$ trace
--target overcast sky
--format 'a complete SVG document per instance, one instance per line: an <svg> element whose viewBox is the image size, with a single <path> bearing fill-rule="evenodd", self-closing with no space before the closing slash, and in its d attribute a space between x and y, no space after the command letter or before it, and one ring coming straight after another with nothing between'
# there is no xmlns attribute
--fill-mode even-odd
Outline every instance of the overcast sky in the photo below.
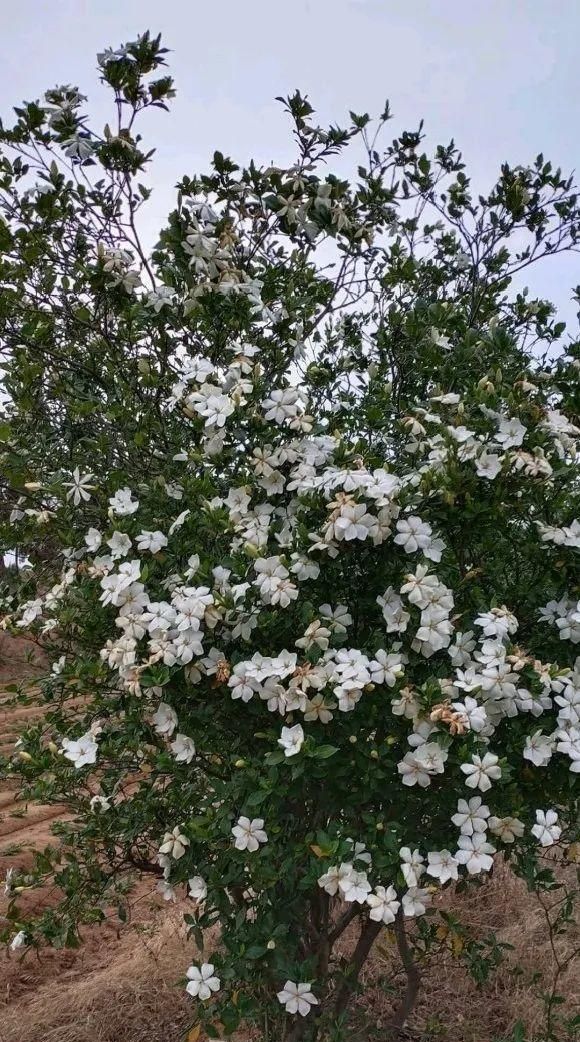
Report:
<svg viewBox="0 0 580 1042"><path fill-rule="evenodd" d="M150 179L156 191L147 218L150 239L172 205L172 187L181 174L203 172L216 147L236 159L281 162L292 159L287 121L274 97L298 89L309 94L322 121L345 121L349 109L379 113L387 96L396 115L391 131L414 127L423 116L431 143L447 142L452 136L462 148L477 189L489 187L501 161L527 162L540 151L567 170L580 167L580 66L578 60L580 5L577 0L304 0L283 3L278 0L155 0L5 0L1 5L0 113L5 117L12 104L38 96L55 83L73 82L88 96L98 129L111 115L95 69L95 51L131 39L147 28L163 33L178 93L169 114L157 113L148 128L158 150ZM575 309L570 303L570 287L580 282L578 256L552 261L533 282L534 289L556 300L575 333Z"/></svg>

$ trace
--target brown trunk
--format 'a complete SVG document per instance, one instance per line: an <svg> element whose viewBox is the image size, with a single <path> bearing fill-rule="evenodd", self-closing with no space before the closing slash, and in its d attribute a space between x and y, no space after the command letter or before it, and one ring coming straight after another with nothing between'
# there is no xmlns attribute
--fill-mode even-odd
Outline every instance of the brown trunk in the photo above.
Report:
<svg viewBox="0 0 580 1042"><path fill-rule="evenodd" d="M401 1036L407 1020L416 1003L420 989L421 977L419 970L413 959L412 951L409 946L402 913L400 909L395 920L394 929L397 946L405 972L407 980L405 990L401 1002L394 1012L389 1024L390 1033L388 1037L396 1039Z"/></svg>
<svg viewBox="0 0 580 1042"><path fill-rule="evenodd" d="M340 1016L345 1011L353 991L357 983L362 968L378 935L383 928L383 924L368 920L362 929L354 952L351 960L349 976L343 982L337 992L335 1004L335 1016Z"/></svg>

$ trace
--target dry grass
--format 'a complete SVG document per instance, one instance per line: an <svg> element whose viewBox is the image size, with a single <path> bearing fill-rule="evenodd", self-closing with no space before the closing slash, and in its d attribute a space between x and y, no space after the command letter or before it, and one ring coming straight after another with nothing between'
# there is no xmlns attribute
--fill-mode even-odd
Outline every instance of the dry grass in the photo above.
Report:
<svg viewBox="0 0 580 1042"><path fill-rule="evenodd" d="M425 1042L490 1042L510 1035L519 1020L526 1026L526 1037L542 1039L545 1025L544 1006L540 993L550 991L557 967L544 912L539 904L527 891L524 883L513 875L506 865L496 865L493 876L480 888L460 896L453 905L453 913L478 938L494 931L498 940L513 946L505 953L503 962L484 985L479 987L448 946L425 967L419 1003L409 1023L410 1037ZM382 953L375 952L367 967L364 979L365 993L358 1001L378 1028L387 1021L392 1008L384 990L378 986L378 978L391 976L399 967L394 951L381 946ZM560 1012L570 1017L580 1012L580 925L577 923L556 940L556 952L561 962L578 948L579 955L558 980L558 993L565 996L566 1002ZM402 983L401 975L395 981Z"/></svg>
<svg viewBox="0 0 580 1042"><path fill-rule="evenodd" d="M178 983L194 954L181 926L181 909L161 909L141 901L141 921L123 929L119 939L111 928L93 933L82 951L43 956L42 962L8 960L14 983L0 1017L0 1042L180 1042L193 1019L194 1007ZM482 988L478 988L451 952L443 952L425 971L423 996L409 1025L409 1039L431 1042L488 1042L508 1036L519 1019L525 1024L530 1037L542 1038L544 1020L539 990L549 989L555 966L543 911L532 904L524 886L499 864L492 879L474 893L463 895L455 909L460 918L479 936L493 929L499 938L513 945L502 966ZM380 981L398 971L394 948L382 942L366 967L363 978L364 994L357 999L351 1042L380 1036L391 1009L389 998ZM566 1012L570 1015L580 1012L580 974L578 961L561 978L559 991L566 995ZM560 956L580 945L580 929L574 927L557 941ZM371 1023L376 1034L358 1026ZM534 979L542 973L542 984Z"/></svg>
<svg viewBox="0 0 580 1042"><path fill-rule="evenodd" d="M152 917L149 923L125 929L120 940L100 938L96 933L68 970L59 970L54 960L43 961L44 980L40 980L39 966L26 961L20 965L23 978L29 974L35 980L17 1000L8 1002L1 1012L0 1027L0 1042L173 1042L182 1038L192 1019L192 1004L179 982L191 960L192 949L183 932L181 912L164 910Z"/></svg>

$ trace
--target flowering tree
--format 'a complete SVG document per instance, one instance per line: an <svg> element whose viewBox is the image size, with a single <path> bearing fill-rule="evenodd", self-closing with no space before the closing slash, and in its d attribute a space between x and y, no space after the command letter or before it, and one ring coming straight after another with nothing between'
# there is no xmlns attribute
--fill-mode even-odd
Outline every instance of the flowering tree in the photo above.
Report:
<svg viewBox="0 0 580 1042"><path fill-rule="evenodd" d="M373 129L368 116L351 113L348 127L322 130L311 122L312 108L298 93L282 102L292 121L298 157L290 168L241 168L217 151L209 175L182 179L174 212L150 255L139 238L139 210L150 194L140 179L150 159L136 130L139 115L173 96L159 39L148 36L98 56L101 77L113 93L115 122L100 134L90 126L79 91L65 85L16 110L16 125L1 130L0 321L6 388L1 427L3 540L24 547L35 568L5 626L36 633L51 655L51 672L41 681L46 717L25 734L9 769L22 775L29 796L70 805L76 815L23 881L13 873L7 937L14 945L75 943L79 926L120 909L135 874L153 873L163 899L191 898L187 922L199 950L186 974L197 1017L210 1038L249 1022L287 1040L348 1038L347 1007L374 940L390 927L408 978L390 1025L395 1038L414 1004L420 982L416 959L433 945L438 924L428 909L439 888L483 878L501 850L533 887L547 877L540 857L547 847L577 838L580 748L580 603L578 599L580 345L559 346L564 330L549 303L511 290L513 276L537 260L576 247L580 216L573 184L540 155L530 167L504 167L490 195L475 198L454 144L424 154L420 128L379 149L377 134L390 118L388 107ZM33 922L21 920L18 892L53 878L64 899ZM331 172L331 162L349 146L359 151L356 181Z"/></svg>

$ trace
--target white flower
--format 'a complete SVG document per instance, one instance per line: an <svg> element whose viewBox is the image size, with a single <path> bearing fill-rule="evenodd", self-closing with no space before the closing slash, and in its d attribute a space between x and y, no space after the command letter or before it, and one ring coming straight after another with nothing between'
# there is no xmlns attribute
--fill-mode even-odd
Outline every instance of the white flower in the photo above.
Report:
<svg viewBox="0 0 580 1042"><path fill-rule="evenodd" d="M403 913L407 917L417 917L425 914L427 908L431 902L431 894L425 889L412 887L403 895L402 902Z"/></svg>
<svg viewBox="0 0 580 1042"><path fill-rule="evenodd" d="M406 553L411 553L415 552L419 549L424 549L430 546L432 538L432 530L430 525L422 521L419 517L411 515L411 516L398 520L396 525L397 533L394 538L394 542L402 546Z"/></svg>
<svg viewBox="0 0 580 1042"><path fill-rule="evenodd" d="M94 553L98 550L102 542L102 535L96 528L92 527L87 531L84 540L89 550Z"/></svg>
<svg viewBox="0 0 580 1042"><path fill-rule="evenodd" d="M173 522L169 528L168 533L169 536L173 535L175 531L182 527L186 519L191 512L190 508L182 511Z"/></svg>
<svg viewBox="0 0 580 1042"><path fill-rule="evenodd" d="M472 764L461 764L461 771L466 775L465 784L471 788L478 788L482 792L488 791L491 787L492 781L501 778L501 769L498 765L499 758L495 755L490 753L485 753L482 759L478 754L472 754Z"/></svg>
<svg viewBox="0 0 580 1042"><path fill-rule="evenodd" d="M341 885L346 879L350 878L354 870L352 864L348 863L344 863L339 866L331 866L318 880L318 885L327 893L331 896L335 896L338 892Z"/></svg>
<svg viewBox="0 0 580 1042"><path fill-rule="evenodd" d="M428 874L438 879L443 884L449 880L456 880L458 877L457 860L451 855L450 851L444 849L438 852L428 852L428 866L426 870Z"/></svg>
<svg viewBox="0 0 580 1042"><path fill-rule="evenodd" d="M180 827L176 826L171 832L166 832L164 836L163 841L159 848L159 853L163 854L178 860L183 856L190 842L188 838L180 831Z"/></svg>
<svg viewBox="0 0 580 1042"><path fill-rule="evenodd" d="M502 458L496 454L484 452L475 462L477 476L491 480L495 479L502 469Z"/></svg>
<svg viewBox="0 0 580 1042"><path fill-rule="evenodd" d="M168 541L166 536L160 531L149 531L143 530L137 537L137 546L140 552L147 550L154 554L158 553L161 549L167 546Z"/></svg>
<svg viewBox="0 0 580 1042"><path fill-rule="evenodd" d="M312 992L310 983L297 983L287 980L282 991L277 993L278 1000L284 1007L287 1013L292 1014L298 1013L304 1017L308 1015L313 1005L318 1005L319 1001Z"/></svg>
<svg viewBox="0 0 580 1042"><path fill-rule="evenodd" d="M77 769L87 765L96 763L98 747L93 734L89 731L77 740L63 739L61 744L64 757L72 762Z"/></svg>
<svg viewBox="0 0 580 1042"><path fill-rule="evenodd" d="M394 922L395 918L400 906L394 886L390 886L386 889L382 886L377 886L374 892L368 895L366 901L371 910L369 914L369 918L377 922L381 922L387 925Z"/></svg>
<svg viewBox="0 0 580 1042"><path fill-rule="evenodd" d="M458 841L458 850L455 856L458 863L466 866L468 874L476 874L483 871L489 871L494 863L491 854L495 853L495 848L487 842L485 834L477 832L471 836L461 835Z"/></svg>
<svg viewBox="0 0 580 1042"><path fill-rule="evenodd" d="M481 706L473 697L466 696L463 703L460 702L452 703L452 709L463 716L466 726L475 733L481 733L485 728L488 722L488 718L485 707Z"/></svg>
<svg viewBox="0 0 580 1042"><path fill-rule="evenodd" d="M461 833L469 836L475 833L485 833L490 812L489 808L482 803L482 799L478 796L474 796L467 801L463 799L458 800L458 808L457 813L452 816L451 821L460 829Z"/></svg>
<svg viewBox="0 0 580 1042"><path fill-rule="evenodd" d="M113 513L119 516L131 515L137 511L139 504L138 500L133 500L131 491L128 487L124 487L116 492L109 500L109 504Z"/></svg>
<svg viewBox="0 0 580 1042"><path fill-rule="evenodd" d="M518 627L518 621L505 605L497 608L493 608L487 612L483 612L474 620L474 624L482 627L484 635L499 640L505 640L508 635L515 633Z"/></svg>
<svg viewBox="0 0 580 1042"><path fill-rule="evenodd" d="M110 799L101 795L96 795L91 798L90 803L90 807L93 812L97 811L98 807L99 812L103 813L110 810Z"/></svg>
<svg viewBox="0 0 580 1042"><path fill-rule="evenodd" d="M449 754L434 742L425 742L412 752L407 753L403 759L398 765L398 771L402 777L402 783L407 786L413 786L417 784L421 787L430 786L431 776L444 773L444 765Z"/></svg>
<svg viewBox="0 0 580 1042"><path fill-rule="evenodd" d="M78 466L73 471L71 476L72 481L63 483L64 487L69 489L66 496L67 500L72 500L74 505L78 506L81 502L90 500L90 493L96 486L89 484L94 477L93 473L88 473L81 475Z"/></svg>
<svg viewBox="0 0 580 1042"><path fill-rule="evenodd" d="M171 750L176 761L184 763L190 763L193 759L195 755L195 745L193 740L189 737L178 733L175 739L170 745Z"/></svg>
<svg viewBox="0 0 580 1042"><path fill-rule="evenodd" d="M299 753L305 738L303 728L299 723L291 727L282 727L281 737L277 742L284 750L285 757L290 757Z"/></svg>
<svg viewBox="0 0 580 1042"><path fill-rule="evenodd" d="M527 429L516 416L512 418L502 418L499 423L499 430L495 437L496 441L502 445L504 449L520 446L522 443Z"/></svg>
<svg viewBox="0 0 580 1042"><path fill-rule="evenodd" d="M173 733L178 724L178 720L177 715L171 706L167 703L161 702L156 712L153 716L152 721L157 734L164 737L170 737Z"/></svg>
<svg viewBox="0 0 580 1042"><path fill-rule="evenodd" d="M358 872L349 864L351 871L344 874L340 882L339 887L345 901L352 903L356 902L360 904L364 904L368 895L371 890L371 886L368 880L367 875L364 871Z"/></svg>
<svg viewBox="0 0 580 1042"><path fill-rule="evenodd" d="M65 667L66 663L66 655L61 655L57 661L53 663L51 669L51 673L56 676L60 675L63 671Z"/></svg>
<svg viewBox="0 0 580 1042"><path fill-rule="evenodd" d="M239 850L247 850L250 852L254 852L258 850L260 844L265 844L268 840L267 834L264 830L264 819L250 819L245 816L241 816L232 830L232 834L235 838L234 846Z"/></svg>
<svg viewBox="0 0 580 1042"><path fill-rule="evenodd" d="M169 880L163 878L157 881L156 888L157 892L161 895L162 899L168 902L174 902L177 900L177 896L173 886L167 881Z"/></svg>
<svg viewBox="0 0 580 1042"><path fill-rule="evenodd" d="M219 991L220 987L220 980L214 973L214 964L203 963L200 967L193 965L187 970L187 975L189 982L186 987L186 991L193 997L198 997L201 1001L205 1001L210 998L212 993Z"/></svg>
<svg viewBox="0 0 580 1042"><path fill-rule="evenodd" d="M523 753L523 758L529 760L536 766L543 766L547 765L552 756L554 745L554 740L551 736L543 734L541 730L537 730L532 736L527 736L525 746Z"/></svg>
<svg viewBox="0 0 580 1042"><path fill-rule="evenodd" d="M15 935L10 944L10 950L15 951L21 948L26 946L26 933L23 929Z"/></svg>
<svg viewBox="0 0 580 1042"><path fill-rule="evenodd" d="M346 633L348 626L352 625L353 620L346 605L340 604L333 609L330 605L325 603L319 607L319 611L321 618L327 622L330 629L337 635L342 635Z"/></svg>
<svg viewBox="0 0 580 1042"><path fill-rule="evenodd" d="M106 542L111 550L111 555L114 560L127 555L132 547L132 542L130 538L127 534L118 531L114 531L111 537Z"/></svg>
<svg viewBox="0 0 580 1042"><path fill-rule="evenodd" d="M190 897L199 902L204 901L207 896L207 885L202 876L195 876L188 879L189 895Z"/></svg>
<svg viewBox="0 0 580 1042"><path fill-rule="evenodd" d="M557 842L561 834L561 828L557 825L558 815L552 808L546 811L536 810L536 824L532 827L531 832L537 839L540 844L544 847L550 846Z"/></svg>
<svg viewBox="0 0 580 1042"><path fill-rule="evenodd" d="M399 852L401 860L401 870L408 887L411 888L418 886L420 878L424 871L424 859L417 848L412 852L409 847L402 847Z"/></svg>
<svg viewBox="0 0 580 1042"><path fill-rule="evenodd" d="M157 315L162 308L172 302L175 292L170 286L164 285L160 285L154 289L147 292L145 302L147 306L152 307Z"/></svg>

